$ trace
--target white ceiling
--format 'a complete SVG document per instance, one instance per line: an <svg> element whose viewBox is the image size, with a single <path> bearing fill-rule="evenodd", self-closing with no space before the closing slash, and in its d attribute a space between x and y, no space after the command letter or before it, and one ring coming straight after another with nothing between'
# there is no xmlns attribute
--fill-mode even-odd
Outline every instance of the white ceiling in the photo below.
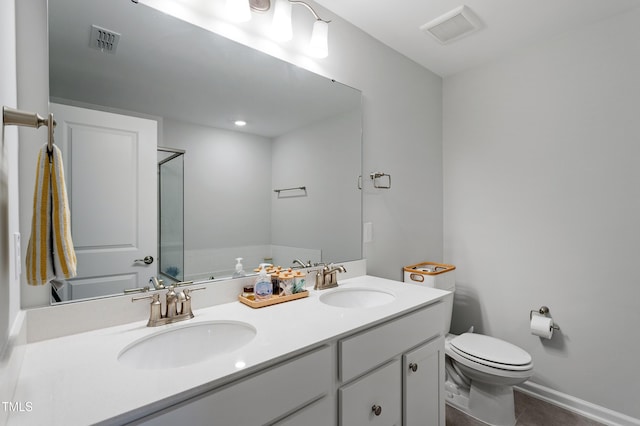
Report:
<svg viewBox="0 0 640 426"><path fill-rule="evenodd" d="M640 0L395 0L391 1L371 0L315 0L319 4L353 24L388 46L443 77L454 74L541 41L549 40L561 34L640 6ZM431 36L420 31L420 26L463 4L469 7L482 21L483 29L449 44L441 45Z"/></svg>

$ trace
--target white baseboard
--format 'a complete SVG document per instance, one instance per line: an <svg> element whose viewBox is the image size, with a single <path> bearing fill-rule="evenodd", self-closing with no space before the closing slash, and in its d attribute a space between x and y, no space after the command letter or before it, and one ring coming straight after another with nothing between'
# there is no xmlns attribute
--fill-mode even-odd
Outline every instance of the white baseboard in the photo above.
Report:
<svg viewBox="0 0 640 426"><path fill-rule="evenodd" d="M640 426L640 419L630 417L626 415L554 390L541 385L530 382L526 382L518 386L515 386L515 389L533 397L537 398L598 422L602 423L609 426Z"/></svg>

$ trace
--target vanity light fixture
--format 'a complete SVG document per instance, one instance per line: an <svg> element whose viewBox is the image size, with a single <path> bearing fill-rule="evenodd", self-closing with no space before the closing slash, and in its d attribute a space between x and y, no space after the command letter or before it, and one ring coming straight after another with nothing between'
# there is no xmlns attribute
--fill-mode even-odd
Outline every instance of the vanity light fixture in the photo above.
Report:
<svg viewBox="0 0 640 426"><path fill-rule="evenodd" d="M310 42L308 48L308 53L313 56L319 58L324 58L328 56L328 21L317 19L314 23L311 37Z"/></svg>
<svg viewBox="0 0 640 426"><path fill-rule="evenodd" d="M307 8L315 18L311 36L307 51L308 55L318 58L324 58L328 56L328 25L331 21L322 19L309 4L303 1L295 0L274 0L274 8L271 32L271 36L277 41L283 42L293 39L292 22L292 5L301 5ZM250 18L250 11L253 10L263 12L269 10L271 6L271 0L227 0L227 11L230 19L236 22L247 22Z"/></svg>
<svg viewBox="0 0 640 426"><path fill-rule="evenodd" d="M277 41L281 41L282 42L291 40L293 38L292 25L292 6L289 0L275 0L274 10L271 31L272 38Z"/></svg>
<svg viewBox="0 0 640 426"><path fill-rule="evenodd" d="M324 58L328 56L328 25L330 21L324 20L320 17L310 5L303 1L293 0L276 0L273 20L272 25L274 36L279 40L284 41L291 40L292 36L292 32L291 11L292 5L301 5L307 8L317 20L314 23L310 40L307 51L311 56L318 58Z"/></svg>

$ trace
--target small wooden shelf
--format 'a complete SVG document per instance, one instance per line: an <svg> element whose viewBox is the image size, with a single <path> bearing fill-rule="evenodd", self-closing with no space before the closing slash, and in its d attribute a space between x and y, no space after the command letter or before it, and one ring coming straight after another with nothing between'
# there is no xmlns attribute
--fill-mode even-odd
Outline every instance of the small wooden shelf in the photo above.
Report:
<svg viewBox="0 0 640 426"><path fill-rule="evenodd" d="M272 295L270 299L259 300L255 300L253 295L248 297L245 297L241 295L238 296L238 301L242 303L253 308L260 308L277 304L305 298L309 296L309 291L305 290L305 291L289 295Z"/></svg>

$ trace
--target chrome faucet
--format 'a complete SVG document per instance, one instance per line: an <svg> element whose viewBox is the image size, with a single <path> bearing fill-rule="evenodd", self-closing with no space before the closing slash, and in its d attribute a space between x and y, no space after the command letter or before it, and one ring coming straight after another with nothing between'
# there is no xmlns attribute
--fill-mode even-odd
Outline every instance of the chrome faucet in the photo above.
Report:
<svg viewBox="0 0 640 426"><path fill-rule="evenodd" d="M154 276L149 279L149 284L151 284L155 290L158 290L166 288L165 287L163 283L163 280L158 279L158 278Z"/></svg>
<svg viewBox="0 0 640 426"><path fill-rule="evenodd" d="M172 323L190 319L194 317L191 305L191 298L190 294L194 291L206 289L204 287L180 290L177 294L173 285L168 287L164 311L160 299L160 293L155 293L148 296L132 298L132 302L147 299L151 299L150 308L150 314L147 326L153 327Z"/></svg>
<svg viewBox="0 0 640 426"><path fill-rule="evenodd" d="M149 280L149 285L142 287L138 287L130 289L124 289L124 294L139 293L145 293L151 290L157 290L164 289L163 281L158 279L157 277L151 277Z"/></svg>
<svg viewBox="0 0 640 426"><path fill-rule="evenodd" d="M165 318L175 318L178 314L178 309L177 302L178 298L177 294L174 289L174 286L170 286L166 294L166 311Z"/></svg>
<svg viewBox="0 0 640 426"><path fill-rule="evenodd" d="M294 265L298 264L302 268L308 268L313 266L310 260L305 264L304 262L297 258L293 260L292 263Z"/></svg>
<svg viewBox="0 0 640 426"><path fill-rule="evenodd" d="M314 290L322 290L336 287L338 286L337 275L338 272L345 273L346 271L343 265L333 266L333 264L329 264L331 265L326 265L321 268L317 270L315 280Z"/></svg>
<svg viewBox="0 0 640 426"><path fill-rule="evenodd" d="M149 286L145 286L145 287L148 291L151 286L152 288L156 290L160 290L168 288L164 284L163 280L158 278L154 276L152 276L149 280ZM174 288L193 284L193 281L183 281L179 282L176 282L172 284Z"/></svg>

